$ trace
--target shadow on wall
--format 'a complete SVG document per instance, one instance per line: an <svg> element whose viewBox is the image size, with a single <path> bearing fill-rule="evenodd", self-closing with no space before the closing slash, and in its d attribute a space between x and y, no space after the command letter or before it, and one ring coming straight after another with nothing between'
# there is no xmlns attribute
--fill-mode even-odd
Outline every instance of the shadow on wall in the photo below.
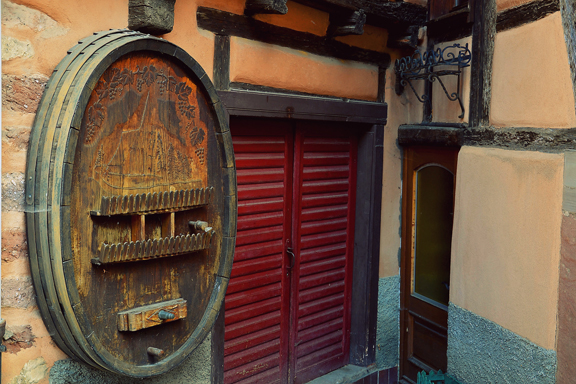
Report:
<svg viewBox="0 0 576 384"><path fill-rule="evenodd" d="M89 367L83 364L70 359L56 361L50 372L49 379L50 384L70 384L74 383L93 384L130 384L134 383L157 384L193 383L198 384L211 384L211 339L209 335L203 343L179 366L163 375L146 379L132 379L111 373L98 370ZM13 381L14 384L21 383L17 381Z"/></svg>

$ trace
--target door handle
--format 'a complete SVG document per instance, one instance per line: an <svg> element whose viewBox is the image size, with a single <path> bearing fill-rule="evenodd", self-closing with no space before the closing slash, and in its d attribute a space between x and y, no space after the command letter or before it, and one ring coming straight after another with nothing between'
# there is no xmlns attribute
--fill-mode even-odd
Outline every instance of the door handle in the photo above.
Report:
<svg viewBox="0 0 576 384"><path fill-rule="evenodd" d="M290 265L288 268L288 269L292 269L294 267L295 263L295 255L292 249L293 248L288 247L286 248L286 252L290 257Z"/></svg>

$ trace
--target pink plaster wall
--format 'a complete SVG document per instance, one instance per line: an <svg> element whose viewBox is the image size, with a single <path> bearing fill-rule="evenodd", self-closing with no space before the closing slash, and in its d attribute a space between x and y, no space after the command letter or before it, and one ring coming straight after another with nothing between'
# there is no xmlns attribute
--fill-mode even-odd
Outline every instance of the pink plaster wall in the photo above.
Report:
<svg viewBox="0 0 576 384"><path fill-rule="evenodd" d="M248 40L236 37L231 38L230 78L231 82L240 82L260 85L309 93L367 100L376 100L378 84L378 67L371 65L323 57L300 51Z"/></svg>
<svg viewBox="0 0 576 384"><path fill-rule="evenodd" d="M463 147L459 153L452 248L450 301L514 332L547 349L555 349L560 250L560 233L562 213L563 168L564 155L526 151L517 151L476 147Z"/></svg>
<svg viewBox="0 0 576 384"><path fill-rule="evenodd" d="M493 64L491 109L490 110L490 124L501 127L513 126L530 127L566 128L576 127L575 103L560 11L542 19L513 29L498 33L496 37Z"/></svg>

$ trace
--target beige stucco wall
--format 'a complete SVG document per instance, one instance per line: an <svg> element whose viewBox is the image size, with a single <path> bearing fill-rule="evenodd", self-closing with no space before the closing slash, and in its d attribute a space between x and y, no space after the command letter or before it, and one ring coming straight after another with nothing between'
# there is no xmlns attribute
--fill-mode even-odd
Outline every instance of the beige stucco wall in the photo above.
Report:
<svg viewBox="0 0 576 384"><path fill-rule="evenodd" d="M438 122L461 123L468 122L469 117L470 80L471 66L462 69L461 80L461 86L458 90L458 81L457 76L451 75L440 77L450 95L458 91L460 94L465 110L463 118L459 118L462 112L460 105L458 101L450 101L446 95L441 85L437 79L432 86L432 101L433 121ZM436 45L435 49L444 49L449 46L456 44L463 46L467 44L470 51L472 50L472 37L467 37L458 40ZM445 59L450 58L447 54L451 52L457 54L460 49L452 48L445 51L444 56ZM447 67L442 67L434 70L450 69Z"/></svg>
<svg viewBox="0 0 576 384"><path fill-rule="evenodd" d="M317 94L368 100L376 100L378 87L378 67L373 65L324 57L304 52L236 37L231 37L230 52L230 81L235 82L241 82Z"/></svg>
<svg viewBox="0 0 576 384"><path fill-rule="evenodd" d="M463 147L459 153L456 192L451 271L450 301L514 332L547 349L554 349L558 293L560 245L560 230L562 214L563 155L526 151L517 151L476 147Z"/></svg>
<svg viewBox="0 0 576 384"><path fill-rule="evenodd" d="M557 12L542 19L513 29L498 33L495 40L492 81L492 94L490 114L490 123L496 126L505 127L515 126L526 127L567 128L576 127L575 104L569 65L560 12Z"/></svg>

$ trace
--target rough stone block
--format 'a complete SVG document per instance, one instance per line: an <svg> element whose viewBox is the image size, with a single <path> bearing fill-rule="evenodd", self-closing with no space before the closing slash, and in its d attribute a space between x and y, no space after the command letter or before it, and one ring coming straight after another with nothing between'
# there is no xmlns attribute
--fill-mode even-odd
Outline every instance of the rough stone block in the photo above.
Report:
<svg viewBox="0 0 576 384"><path fill-rule="evenodd" d="M3 36L2 41L2 61L7 61L18 58L30 58L34 56L34 49L29 41L21 41L12 37L8 36Z"/></svg>
<svg viewBox="0 0 576 384"><path fill-rule="evenodd" d="M11 262L17 259L23 258L27 257L27 252L28 250L26 236L24 230L10 229L2 231L2 248L1 257L3 262Z"/></svg>
<svg viewBox="0 0 576 384"><path fill-rule="evenodd" d="M2 278L2 284L1 301L3 307L24 308L27 308L35 305L35 296L33 287L31 277L22 277L20 278Z"/></svg>
<svg viewBox="0 0 576 384"><path fill-rule="evenodd" d="M25 172L26 168L26 162L28 143L30 135L30 128L24 127L3 127L2 136L2 169L4 173L11 172Z"/></svg>
<svg viewBox="0 0 576 384"><path fill-rule="evenodd" d="M42 96L46 84L49 78L41 75L28 77L26 76L2 75L2 106L3 110L9 110L28 113L35 113Z"/></svg>
<svg viewBox="0 0 576 384"><path fill-rule="evenodd" d="M175 0L129 0L129 13L128 28L134 30L155 35L159 35L171 32L174 24L174 8Z"/></svg>
<svg viewBox="0 0 576 384"><path fill-rule="evenodd" d="M24 196L25 188L24 179L25 177L23 173L7 173L2 175L2 211L24 211L24 207L25 201Z"/></svg>
<svg viewBox="0 0 576 384"><path fill-rule="evenodd" d="M29 361L24 365L20 374L13 379L9 384L34 384L39 382L47 376L49 370L46 362L43 357L39 357Z"/></svg>

